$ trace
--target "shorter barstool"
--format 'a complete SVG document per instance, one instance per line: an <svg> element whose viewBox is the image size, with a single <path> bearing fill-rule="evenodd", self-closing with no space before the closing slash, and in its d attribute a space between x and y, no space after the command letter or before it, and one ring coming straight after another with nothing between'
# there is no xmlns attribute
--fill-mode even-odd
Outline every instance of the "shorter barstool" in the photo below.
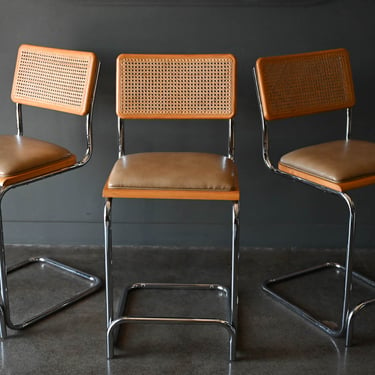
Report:
<svg viewBox="0 0 375 375"><path fill-rule="evenodd" d="M234 148L233 119L235 112L236 63L233 55L165 55L121 54L117 60L117 95L116 108L118 119L118 159L114 165L103 190L103 196L106 200L104 213L105 235L106 300L107 318L107 358L113 358L114 352L115 332L120 324L141 323L186 324L201 324L222 326L228 331L230 339L230 359L234 360L236 351L238 278L237 274L239 250L239 191L237 169L234 160ZM229 201L232 205L232 237L231 284L230 288L215 284L162 284L137 282L127 288L119 312L115 315L113 311L112 252L111 210L113 198L200 200ZM214 119L229 121L228 155L193 152L146 152L126 155L124 147L125 120L136 119L154 120ZM193 290L198 289L218 291L228 299L228 319L208 318L204 317L136 316L126 314L126 298L130 292L143 289L174 289ZM177 121L176 126L181 125L181 121Z"/></svg>

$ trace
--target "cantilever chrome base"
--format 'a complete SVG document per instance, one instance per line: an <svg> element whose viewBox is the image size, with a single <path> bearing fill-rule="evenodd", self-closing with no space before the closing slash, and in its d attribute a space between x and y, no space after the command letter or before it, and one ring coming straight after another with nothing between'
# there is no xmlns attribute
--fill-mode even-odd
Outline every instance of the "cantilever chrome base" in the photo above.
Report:
<svg viewBox="0 0 375 375"><path fill-rule="evenodd" d="M236 333L238 321L238 278L239 256L239 202L232 202L232 230L231 253L231 275L230 290L217 284L181 284L147 283L135 283L126 290L121 303L119 317L115 316L113 305L114 300L113 295L113 286L112 267L113 263L112 254L112 221L111 217L112 205L112 198L107 198L104 206L105 262L106 288L106 314L107 320L106 343L106 349L107 359L113 358L114 354L114 342L116 341L117 329L120 324L127 323L190 324L220 325L226 328L230 336L230 360L235 360L236 354ZM146 317L122 316L126 311L126 302L129 292L142 289L165 289L210 290L219 291L224 294L228 301L228 316L226 320L205 318L179 317Z"/></svg>
<svg viewBox="0 0 375 375"><path fill-rule="evenodd" d="M346 268L338 263L328 262L323 264L292 273L284 276L268 280L262 284L262 289L265 291L278 301L291 310L331 336L335 337L344 336L345 334L346 339L345 343L347 347L351 346L353 331L354 320L359 312L369 305L375 302L375 298L364 301L349 310L347 315L343 320L342 326L336 329L313 316L311 313L286 299L280 293L276 293L271 286L306 275L321 271L325 269L332 269L335 271L346 273ZM353 278L375 289L375 281L372 280L356 272L352 272L351 274Z"/></svg>
<svg viewBox="0 0 375 375"><path fill-rule="evenodd" d="M126 323L138 323L179 324L217 325L224 327L228 332L230 339L230 345L229 354L230 360L235 360L236 346L236 329L234 325L231 321L230 292L228 288L222 286L217 284L181 284L159 283L136 283L126 288L121 301L118 316L118 318L112 321L107 330L107 341L108 345L107 350L107 357L112 358L114 354L114 343L117 339L119 325ZM130 316L124 315L126 311L127 298L131 292L142 290L143 289L184 290L207 290L218 291L225 295L228 303L228 312L226 320L212 318L190 317L168 317Z"/></svg>
<svg viewBox="0 0 375 375"><path fill-rule="evenodd" d="M14 330L21 330L45 318L93 293L101 287L102 281L97 277L61 263L52 259L40 257L32 257L24 261L8 267L6 273L9 274L14 272L22 268L30 266L33 264L38 263L52 267L61 272L74 276L75 278L87 281L88 285L80 291L68 298L59 302L53 306L42 312L20 323L12 323L10 316L9 303L7 295L6 277L1 278L2 283L1 288L3 296L2 297L2 304L0 307L0 338L6 338L7 334L6 329L7 327Z"/></svg>

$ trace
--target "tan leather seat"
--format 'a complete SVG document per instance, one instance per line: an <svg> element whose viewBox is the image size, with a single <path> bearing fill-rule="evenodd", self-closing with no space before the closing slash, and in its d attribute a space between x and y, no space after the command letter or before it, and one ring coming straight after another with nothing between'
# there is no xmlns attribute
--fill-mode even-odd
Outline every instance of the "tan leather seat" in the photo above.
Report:
<svg viewBox="0 0 375 375"><path fill-rule="evenodd" d="M23 136L13 135L0 135L0 182L1 186L8 186L17 182L28 180L35 177L42 176L48 173L72 166L76 163L76 156L65 148L55 144Z"/></svg>
<svg viewBox="0 0 375 375"><path fill-rule="evenodd" d="M358 140L339 140L302 148L288 153L282 156L279 162L279 169L283 172L307 179L339 191L344 191L360 187L371 184L375 182L375 143Z"/></svg>
<svg viewBox="0 0 375 375"><path fill-rule="evenodd" d="M132 188L155 189L168 189L217 190L230 191L236 189L236 180L237 176L236 167L233 161L227 157L213 154L179 152L154 152L152 153L146 153L132 154L121 157L115 164L109 176L108 183L108 188Z"/></svg>

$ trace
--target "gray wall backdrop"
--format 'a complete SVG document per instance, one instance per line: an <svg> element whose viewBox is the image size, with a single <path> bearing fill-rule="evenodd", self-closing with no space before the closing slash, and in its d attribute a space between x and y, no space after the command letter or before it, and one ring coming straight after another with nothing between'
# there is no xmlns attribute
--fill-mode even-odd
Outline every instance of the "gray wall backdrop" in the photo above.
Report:
<svg viewBox="0 0 375 375"><path fill-rule="evenodd" d="M343 247L345 242L346 206L338 198L274 175L265 168L261 158L260 123L251 69L257 57L342 47L350 51L357 96L353 133L355 137L375 140L373 109L373 87L375 83L375 2L371 0L225 0L177 0L173 1L143 0L0 0L0 113L1 133L15 133L14 105L9 98L16 54L19 44L27 43L64 48L96 51L102 64L94 117L94 156L86 167L45 181L10 191L2 201L6 243L67 244L101 245L103 241L101 188L116 157L115 77L115 58L120 53L232 53L238 58L238 113L236 117L236 155L239 167L241 190L241 246ZM231 207L228 203L128 200L114 203L114 243L119 244L185 246L224 246L229 244ZM206 150L225 153L226 124L210 122L157 123L131 122L128 129L126 143L129 152L148 150ZM274 157L298 145L343 136L342 115L335 114L320 121L320 117L288 124L276 124L271 128L274 139ZM52 140L61 139L62 143L79 153L83 146L75 137L81 130L75 117L48 113L44 110L26 110L25 115L25 134ZM368 187L352 193L358 208L357 246L370 247L375 245L373 231L375 220L373 213L375 188Z"/></svg>

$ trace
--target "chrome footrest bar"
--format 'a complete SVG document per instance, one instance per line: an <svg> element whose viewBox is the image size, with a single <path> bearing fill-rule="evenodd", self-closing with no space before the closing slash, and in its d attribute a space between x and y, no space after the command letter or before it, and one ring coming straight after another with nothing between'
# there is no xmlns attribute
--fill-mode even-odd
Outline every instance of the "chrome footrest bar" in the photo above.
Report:
<svg viewBox="0 0 375 375"><path fill-rule="evenodd" d="M108 345L107 350L107 357L112 358L114 354L114 344L117 340L119 325L127 323L150 324L154 323L161 324L189 324L212 325L222 326L226 329L230 337L230 352L229 354L230 360L234 360L236 351L235 345L236 341L236 329L230 321L231 320L230 309L230 300L227 298L230 296L230 292L228 288L217 284L183 284L161 283L135 283L125 289L122 299L121 298L118 314L118 318L113 320L109 325L107 329L107 341ZM129 293L144 289L149 289L154 290L158 289L167 290L208 290L222 292L228 300L228 320L209 318L183 317L155 317L133 316L125 316L127 300Z"/></svg>
<svg viewBox="0 0 375 375"><path fill-rule="evenodd" d="M265 281L262 286L262 289L272 296L276 300L281 303L289 309L332 336L335 337L346 335L346 346L350 346L351 344L354 319L359 312L369 305L375 302L375 298L363 302L357 305L349 311L348 315L345 319L345 324L337 329L333 329L323 322L312 315L311 313L286 299L280 294L275 292L272 288L274 285L303 276L329 268L345 273L346 272L346 268L338 263L332 262L326 262L326 263L299 271ZM375 289L375 281L368 278L354 271L352 273L352 278L360 281Z"/></svg>
<svg viewBox="0 0 375 375"><path fill-rule="evenodd" d="M44 311L20 323L12 323L10 316L9 306L3 306L2 312L4 317L5 325L14 330L21 330L58 311L66 307L95 292L101 287L102 283L101 279L97 277L49 258L39 257L31 257L31 258L16 264L7 267L7 275L20 269L36 263L45 264L55 268L60 271L68 273L75 277L83 279L90 283L88 287L83 289L72 296L58 303ZM6 337L6 332L1 332L2 338Z"/></svg>
<svg viewBox="0 0 375 375"><path fill-rule="evenodd" d="M160 283L139 283L135 283L131 285L131 286L127 288L127 292L130 292L134 290L141 289L173 289L198 290L216 290L222 292L227 296L231 293L228 288L217 284L188 284L180 283L182 284Z"/></svg>
<svg viewBox="0 0 375 375"><path fill-rule="evenodd" d="M129 293L139 290L145 289L152 290L158 289L163 290L163 289L168 290L215 290L224 293L227 298L230 294L229 288L216 284L191 284L183 283L185 284L171 283L146 283L138 282L131 285L125 288L124 292L119 304L118 312L118 316L124 316L126 308L126 303ZM116 330L114 334L114 341L118 341L117 340L118 331ZM228 316L230 316L230 307L228 304Z"/></svg>
<svg viewBox="0 0 375 375"><path fill-rule="evenodd" d="M227 321L218 319L196 318L182 317L178 318L172 317L128 317L124 316L124 317L119 318L112 322L107 331L107 337L109 338L113 335L113 331L120 325L125 323L136 324L148 324L146 323L155 324L183 324L215 325L219 326L224 327L227 331L230 337L230 351L229 355L230 361L235 360L236 346L236 329ZM116 340L109 340L110 346L108 349L109 358L112 358L114 349L113 346L113 342Z"/></svg>

